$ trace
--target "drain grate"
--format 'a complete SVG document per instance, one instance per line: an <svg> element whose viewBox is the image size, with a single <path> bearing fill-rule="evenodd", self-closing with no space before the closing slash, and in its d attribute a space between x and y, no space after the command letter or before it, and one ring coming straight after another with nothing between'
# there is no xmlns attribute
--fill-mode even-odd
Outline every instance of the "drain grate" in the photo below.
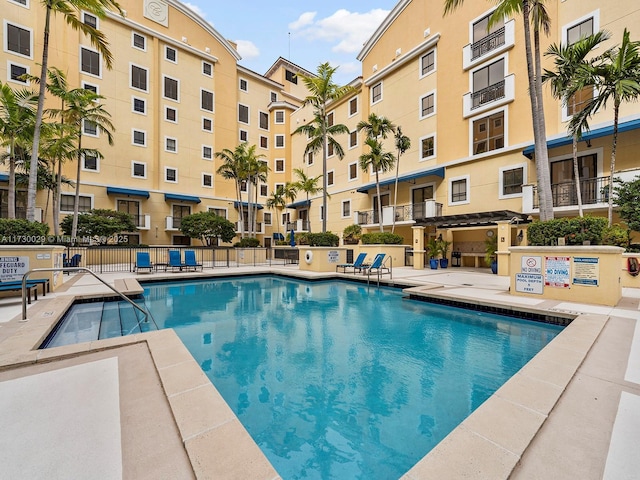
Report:
<svg viewBox="0 0 640 480"><path fill-rule="evenodd" d="M471 286L469 287L473 286L473 284L465 283L460 284L463 286Z"/></svg>

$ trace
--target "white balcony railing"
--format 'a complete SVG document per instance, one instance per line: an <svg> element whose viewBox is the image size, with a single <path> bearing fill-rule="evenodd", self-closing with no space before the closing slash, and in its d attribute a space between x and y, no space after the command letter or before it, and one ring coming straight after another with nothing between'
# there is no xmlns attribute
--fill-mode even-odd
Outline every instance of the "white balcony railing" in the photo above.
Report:
<svg viewBox="0 0 640 480"><path fill-rule="evenodd" d="M463 69L467 70L511 48L515 45L515 20L506 21L502 30L494 32L486 37L472 44L467 44L463 49Z"/></svg>
<svg viewBox="0 0 640 480"><path fill-rule="evenodd" d="M466 118L503 105L515 100L515 75L512 74L505 77L503 81L497 83L479 91L475 92L469 92L463 96L463 116Z"/></svg>

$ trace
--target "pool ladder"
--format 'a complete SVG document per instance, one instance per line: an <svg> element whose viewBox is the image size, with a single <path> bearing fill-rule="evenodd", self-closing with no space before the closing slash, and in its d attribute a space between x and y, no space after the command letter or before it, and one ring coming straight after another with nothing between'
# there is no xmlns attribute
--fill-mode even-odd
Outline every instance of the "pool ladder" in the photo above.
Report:
<svg viewBox="0 0 640 480"><path fill-rule="evenodd" d="M149 314L145 309L140 306L114 287L109 284L88 268L84 267L59 267L55 268L39 268L30 270L23 275L22 284L22 321L27 321L27 292L26 287L28 278L31 273L38 272L54 272L58 271L69 272L84 272L90 274L108 288L143 314L143 319L144 323L147 323L149 318ZM141 323L138 320L138 325Z"/></svg>

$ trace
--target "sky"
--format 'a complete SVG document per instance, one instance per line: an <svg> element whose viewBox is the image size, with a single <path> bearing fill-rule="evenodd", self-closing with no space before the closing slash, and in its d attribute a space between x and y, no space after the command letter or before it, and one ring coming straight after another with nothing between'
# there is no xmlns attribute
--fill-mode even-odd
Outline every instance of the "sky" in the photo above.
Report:
<svg viewBox="0 0 640 480"><path fill-rule="evenodd" d="M361 74L361 66L356 57L365 43L395 5L398 0L325 0L318 2L310 2L286 0L276 0L269 2L262 0L190 0L182 2L209 22L223 37L236 42L242 59L239 64L263 75L280 56L314 73L318 65L327 61L333 66L338 68L334 76L335 83L346 84Z"/></svg>

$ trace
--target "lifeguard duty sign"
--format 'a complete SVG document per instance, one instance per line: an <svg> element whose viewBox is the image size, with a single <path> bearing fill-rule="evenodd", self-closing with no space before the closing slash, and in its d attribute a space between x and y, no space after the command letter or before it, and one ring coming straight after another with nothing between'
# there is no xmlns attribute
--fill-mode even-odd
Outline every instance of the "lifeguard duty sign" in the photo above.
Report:
<svg viewBox="0 0 640 480"><path fill-rule="evenodd" d="M521 262L521 273L516 273L515 277L516 291L519 292L533 294L543 294L542 258L539 256L523 256Z"/></svg>
<svg viewBox="0 0 640 480"><path fill-rule="evenodd" d="M24 274L29 271L29 256L11 257L7 256L5 257L0 257L0 281L16 281L21 280Z"/></svg>
<svg viewBox="0 0 640 480"><path fill-rule="evenodd" d="M545 257L545 286L564 288L570 288L571 257Z"/></svg>

